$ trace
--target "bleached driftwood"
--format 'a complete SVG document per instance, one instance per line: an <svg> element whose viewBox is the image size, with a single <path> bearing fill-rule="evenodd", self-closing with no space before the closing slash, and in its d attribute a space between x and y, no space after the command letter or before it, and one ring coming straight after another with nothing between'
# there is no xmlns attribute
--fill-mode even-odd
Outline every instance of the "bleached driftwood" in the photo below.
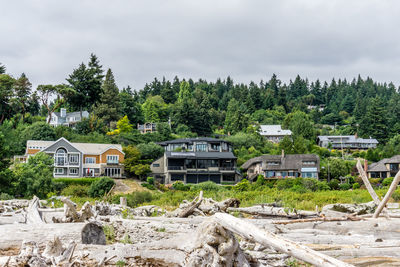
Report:
<svg viewBox="0 0 400 267"><path fill-rule="evenodd" d="M320 215L316 212L307 211L301 210L297 210L295 209L291 210L286 208L261 205L255 205L255 206L243 208L228 208L227 211L230 212L239 212L248 214L253 215L268 217L279 217L296 218L315 217Z"/></svg>
<svg viewBox="0 0 400 267"><path fill-rule="evenodd" d="M203 199L203 191L200 191L199 197L198 195L191 203L189 203L191 204L179 213L178 217L183 218L190 216L194 211L197 207L198 208L201 203Z"/></svg>
<svg viewBox="0 0 400 267"><path fill-rule="evenodd" d="M261 230L254 225L250 223L227 214L221 213L214 214L214 220L225 228L254 242L260 243L262 245L270 247L313 265L323 267L331 267L335 266L345 267L354 266L313 250L307 247L288 240L266 231Z"/></svg>
<svg viewBox="0 0 400 267"><path fill-rule="evenodd" d="M76 204L72 202L69 198L65 197L64 196L61 200L64 204L64 217L60 219L53 217L53 222L57 223L74 222L83 222L93 217L94 217L94 215L91 204L89 202L85 202L81 209L79 213L76 209Z"/></svg>
<svg viewBox="0 0 400 267"><path fill-rule="evenodd" d="M225 266L227 267L236 266L251 267L239 245L239 243L232 232L224 228L219 224L212 220L208 220L200 225L197 231L197 237L195 243L193 252L189 256L185 265L189 267L206 266Z"/></svg>
<svg viewBox="0 0 400 267"><path fill-rule="evenodd" d="M347 220L354 221L359 221L363 219L364 218L352 216L348 216L346 217L336 217L332 218L324 217L310 218L304 219L286 220L274 221L271 223L278 224L285 224L283 225L297 223L311 222L315 222L319 221L324 222L345 221L349 221Z"/></svg>
<svg viewBox="0 0 400 267"><path fill-rule="evenodd" d="M46 223L43 220L42 214L39 210L40 206L39 198L36 196L35 195L29 204L29 205L27 209L26 218L26 223L30 224L39 223L39 224Z"/></svg>
<svg viewBox="0 0 400 267"><path fill-rule="evenodd" d="M400 171L399 171L394 178L388 190L383 199L379 204L374 213L373 218L377 218L389 200L391 196L396 189L400 181Z"/></svg>
<svg viewBox="0 0 400 267"><path fill-rule="evenodd" d="M363 181L363 182L372 198L374 202L379 206L380 200L378 196L372 187L367 176L366 171L367 170L364 170L361 164L360 160L358 160L356 166L359 173Z"/></svg>

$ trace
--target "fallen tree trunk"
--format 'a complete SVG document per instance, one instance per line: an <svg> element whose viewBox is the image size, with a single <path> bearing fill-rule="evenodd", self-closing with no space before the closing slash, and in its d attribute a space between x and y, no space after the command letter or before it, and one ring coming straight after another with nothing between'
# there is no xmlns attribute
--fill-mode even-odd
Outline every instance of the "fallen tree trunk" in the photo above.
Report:
<svg viewBox="0 0 400 267"><path fill-rule="evenodd" d="M279 251L311 264L322 267L337 266L344 267L354 266L341 261L313 250L307 247L288 240L266 231L261 230L254 225L250 223L227 214L218 213L213 216L214 220L225 228L247 239L265 246L269 246Z"/></svg>
<svg viewBox="0 0 400 267"><path fill-rule="evenodd" d="M338 217L332 218L324 217L312 218L302 219L288 220L274 221L271 223L276 224L285 224L283 225L297 223L311 222L320 221L324 222L343 221L349 221L347 220L354 221L359 221L363 219L363 218L352 216L348 216L346 217Z"/></svg>
<svg viewBox="0 0 400 267"><path fill-rule="evenodd" d="M200 191L200 192L199 196L194 199L189 205L189 206L182 210L178 216L178 217L183 218L190 216L195 210L196 209L198 208L201 203L203 199L203 191Z"/></svg>
<svg viewBox="0 0 400 267"><path fill-rule="evenodd" d="M43 221L42 214L39 210L40 206L39 198L36 196L34 196L29 205L27 209L26 218L26 223L29 224L40 223L38 224L46 223Z"/></svg>
<svg viewBox="0 0 400 267"><path fill-rule="evenodd" d="M228 208L227 211L230 212L239 212L254 215L269 217L276 217L297 218L314 217L319 216L319 214L315 212L299 210L290 210L286 208L268 206L260 205L256 205L258 206L254 206L245 208Z"/></svg>

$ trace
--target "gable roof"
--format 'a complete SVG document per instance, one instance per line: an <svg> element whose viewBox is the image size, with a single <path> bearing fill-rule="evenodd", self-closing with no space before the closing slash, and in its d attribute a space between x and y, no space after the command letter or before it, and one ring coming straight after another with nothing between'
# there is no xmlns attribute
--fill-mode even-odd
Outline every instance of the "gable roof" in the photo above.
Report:
<svg viewBox="0 0 400 267"><path fill-rule="evenodd" d="M292 134L291 130L283 130L281 127L281 125L260 125L260 132L259 130L260 135L267 136L281 136L292 135Z"/></svg>
<svg viewBox="0 0 400 267"><path fill-rule="evenodd" d="M349 143L357 143L372 144L376 144L380 143L375 139L371 138L365 138L367 139L357 137L353 135L333 136L334 135L331 136L318 136L318 138L321 142L322 141L334 143L336 142L331 139L338 139L337 143L338 142Z"/></svg>
<svg viewBox="0 0 400 267"><path fill-rule="evenodd" d="M206 137L198 137L194 138L187 138L171 140L170 141L158 142L157 144L164 146L165 146L169 144L186 143L201 142L222 142L231 143L228 141L224 141L226 140L221 139Z"/></svg>
<svg viewBox="0 0 400 267"><path fill-rule="evenodd" d="M385 158L381 160L378 162L373 163L368 166L368 168L367 172L388 172L389 170L386 166L385 164L392 164L390 163L400 164L400 155L396 155L389 158Z"/></svg>
<svg viewBox="0 0 400 267"><path fill-rule="evenodd" d="M61 140L65 141L72 146L84 154L100 155L110 149L115 149L119 150L122 154L125 154L122 149L122 146L119 144L108 144L86 143L72 143L63 137L62 137L56 141L50 141L32 140L28 140L27 143L27 147L31 146L44 147L40 150L42 151L50 147Z"/></svg>
<svg viewBox="0 0 400 267"><path fill-rule="evenodd" d="M318 155L312 154L288 154L283 157L280 155L264 155L251 159L244 163L241 167L245 170L254 164L262 162L262 170L288 170L299 169L304 166L302 161L314 161L317 163L314 165L309 165L309 167L316 167L319 171L319 159ZM278 162L278 165L268 165L267 162Z"/></svg>

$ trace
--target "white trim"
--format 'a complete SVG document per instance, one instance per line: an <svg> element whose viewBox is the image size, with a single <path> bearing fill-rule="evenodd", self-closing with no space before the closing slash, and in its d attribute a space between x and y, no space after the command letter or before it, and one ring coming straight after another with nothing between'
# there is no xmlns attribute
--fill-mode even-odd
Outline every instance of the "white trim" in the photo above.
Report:
<svg viewBox="0 0 400 267"><path fill-rule="evenodd" d="M109 157L116 157L116 160L118 164L119 162L119 155L106 155L106 163L108 163Z"/></svg>
<svg viewBox="0 0 400 267"><path fill-rule="evenodd" d="M100 152L100 155L111 149L115 149L122 153L124 155L126 154L120 149L114 145L112 145L108 147L104 150Z"/></svg>
<svg viewBox="0 0 400 267"><path fill-rule="evenodd" d="M89 157L87 156L86 155L85 160L83 164L97 164L96 161L96 157ZM95 160L93 161L95 162L87 162L86 160L90 158Z"/></svg>
<svg viewBox="0 0 400 267"><path fill-rule="evenodd" d="M84 153L70 142L66 139L63 137L59 138L58 140L54 141L54 143L45 148L40 151L41 152L46 149L55 144L61 140L64 140L65 141L74 148L80 152L80 153L84 154L86 153ZM57 151L46 151L49 152L54 152L54 153ZM76 153L78 152L74 152L72 153ZM68 153L68 150L67 151Z"/></svg>
<svg viewBox="0 0 400 267"><path fill-rule="evenodd" d="M64 174L64 168L54 168L54 174L60 175ZM57 170L62 170L62 172L58 172Z"/></svg>

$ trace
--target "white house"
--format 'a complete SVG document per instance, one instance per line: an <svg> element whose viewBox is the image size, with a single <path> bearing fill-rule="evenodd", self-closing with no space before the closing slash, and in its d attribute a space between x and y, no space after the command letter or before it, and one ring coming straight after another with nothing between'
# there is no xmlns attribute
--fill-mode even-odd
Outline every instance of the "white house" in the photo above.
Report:
<svg viewBox="0 0 400 267"><path fill-rule="evenodd" d="M268 140L275 143L279 143L285 136L289 136L289 138L292 134L291 130L283 130L281 127L281 125L260 125L260 129L259 133L263 136Z"/></svg>
<svg viewBox="0 0 400 267"><path fill-rule="evenodd" d="M58 126L64 125L65 126L71 126L76 123L81 121L82 120L81 116L81 112L71 112L67 113L65 108L61 108L60 112L53 112L51 115L51 119L49 123L50 125L55 127ZM86 111L82 111L82 117L85 118L89 118L89 113ZM49 117L48 116L46 120L47 122Z"/></svg>

